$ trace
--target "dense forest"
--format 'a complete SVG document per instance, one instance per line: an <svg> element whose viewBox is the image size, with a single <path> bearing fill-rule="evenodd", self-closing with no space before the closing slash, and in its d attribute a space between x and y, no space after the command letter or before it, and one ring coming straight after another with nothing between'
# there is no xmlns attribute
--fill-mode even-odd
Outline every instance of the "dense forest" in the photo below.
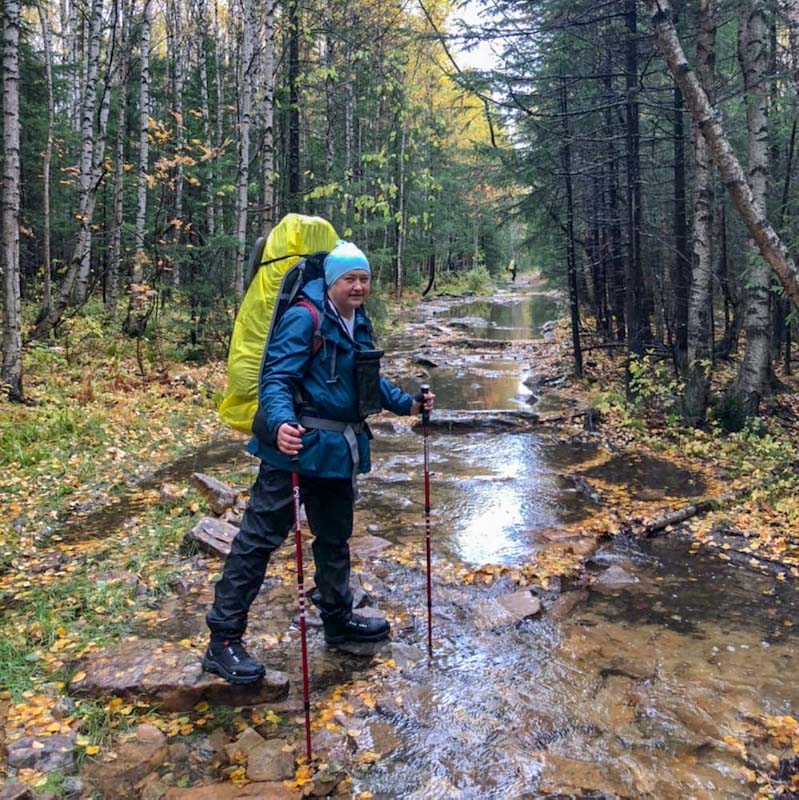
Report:
<svg viewBox="0 0 799 800"><path fill-rule="evenodd" d="M486 269L495 275L512 263L541 270L569 291L576 373L585 347L622 348L632 375L644 358L664 359L684 381L680 411L694 425L705 422L715 360L738 355L737 373L716 409L729 428L740 427L792 367L793 305L799 296L796 266L790 254L797 224L793 185L799 76L799 3L788 0L563 3L498 0L481 6L481 25L468 27L453 17L457 2L325 3L120 0L26 4L4 2L3 89L3 383L10 398L23 398L22 343L58 335L65 318L102 304L105 323L142 338L166 308L177 318L185 357L221 356L245 282L249 246L288 210L322 215L371 254L379 284L395 296L455 273ZM462 68L459 56L486 41L496 57L482 70Z"/></svg>

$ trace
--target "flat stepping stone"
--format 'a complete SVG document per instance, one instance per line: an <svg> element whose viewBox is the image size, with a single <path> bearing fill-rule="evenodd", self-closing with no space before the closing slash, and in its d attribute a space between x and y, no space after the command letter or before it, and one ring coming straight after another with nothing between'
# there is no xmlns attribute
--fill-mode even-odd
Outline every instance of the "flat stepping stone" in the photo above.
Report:
<svg viewBox="0 0 799 800"><path fill-rule="evenodd" d="M199 490L213 512L218 515L222 515L226 511L235 505L237 497L237 492L229 486L203 473L192 473L190 480L193 485Z"/></svg>
<svg viewBox="0 0 799 800"><path fill-rule="evenodd" d="M181 546L181 551L185 553L195 550L199 550L225 559L230 551L232 543L239 529L230 523L211 517L203 517L192 529L185 534Z"/></svg>
<svg viewBox="0 0 799 800"><path fill-rule="evenodd" d="M369 534L353 537L350 541L350 550L352 555L363 558L367 558L379 556L387 549L392 547L392 543L384 538L374 535Z"/></svg>
<svg viewBox="0 0 799 800"><path fill-rule="evenodd" d="M474 623L478 629L485 630L514 624L538 614L541 610L541 601L528 590L523 590L511 594L481 602L474 609Z"/></svg>
<svg viewBox="0 0 799 800"><path fill-rule="evenodd" d="M289 682L285 673L268 669L262 682L243 686L234 686L220 677L203 671L201 667L201 653L173 642L132 639L106 651L89 654L79 664L76 673L68 687L68 693L74 696L104 697L117 696L130 700L142 700L157 706L164 712L189 711L199 702L235 706L257 705L284 698L288 694Z"/></svg>

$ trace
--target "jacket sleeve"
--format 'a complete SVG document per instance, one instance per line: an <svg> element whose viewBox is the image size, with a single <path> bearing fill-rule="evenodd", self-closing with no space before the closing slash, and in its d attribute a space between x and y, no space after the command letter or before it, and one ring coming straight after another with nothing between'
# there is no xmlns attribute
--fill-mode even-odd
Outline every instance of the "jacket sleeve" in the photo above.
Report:
<svg viewBox="0 0 799 800"><path fill-rule="evenodd" d="M411 395L403 391L386 378L380 377L381 405L397 415L409 415L413 401L413 399Z"/></svg>
<svg viewBox="0 0 799 800"><path fill-rule="evenodd" d="M261 377L259 399L266 418L268 429L275 438L278 429L285 421L295 425L297 421L294 402L295 390L299 389L310 359L313 336L313 319L309 310L300 306L295 306L288 309L279 322L269 344Z"/></svg>

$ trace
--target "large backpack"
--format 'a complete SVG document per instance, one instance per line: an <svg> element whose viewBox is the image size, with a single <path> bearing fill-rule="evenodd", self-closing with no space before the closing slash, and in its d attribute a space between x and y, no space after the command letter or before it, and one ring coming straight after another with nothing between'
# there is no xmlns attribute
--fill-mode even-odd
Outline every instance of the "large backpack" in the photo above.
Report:
<svg viewBox="0 0 799 800"><path fill-rule="evenodd" d="M285 216L271 232L265 242L262 237L256 243L250 257L246 292L234 323L227 365L227 388L218 410L223 421L234 429L252 434L258 406L260 376L269 337L287 308L295 302L298 293L307 282L322 275L324 256L336 245L337 235L331 224L324 219L291 213ZM321 322L316 308L306 303L314 319L314 331L318 332Z"/></svg>

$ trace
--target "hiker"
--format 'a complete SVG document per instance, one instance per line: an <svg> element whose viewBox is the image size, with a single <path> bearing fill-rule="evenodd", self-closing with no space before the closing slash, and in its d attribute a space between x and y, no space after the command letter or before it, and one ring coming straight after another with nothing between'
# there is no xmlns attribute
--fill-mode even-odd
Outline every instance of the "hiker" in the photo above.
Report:
<svg viewBox="0 0 799 800"><path fill-rule="evenodd" d="M326 643L379 642L390 635L387 621L359 615L352 611L349 540L352 532L356 474L370 471L369 431L359 410L365 398L359 396L355 354L373 350L372 326L362 306L370 294L371 267L365 255L353 244L340 241L324 260L324 276L304 285L300 301L289 308L278 322L268 346L260 387L260 405L272 443L253 436L246 449L261 460L258 476L252 488L249 503L215 589L215 601L206 618L211 634L202 667L238 685L257 682L265 675L263 666L248 654L242 642L250 606L260 590L271 554L284 542L293 521L291 472L299 472L301 495L314 539L315 587L309 597L320 610ZM411 396L373 371L376 405L399 415L419 414L422 401L429 412L433 410L434 394ZM321 348L313 347L316 336L321 337ZM370 380L361 380L361 396Z"/></svg>

